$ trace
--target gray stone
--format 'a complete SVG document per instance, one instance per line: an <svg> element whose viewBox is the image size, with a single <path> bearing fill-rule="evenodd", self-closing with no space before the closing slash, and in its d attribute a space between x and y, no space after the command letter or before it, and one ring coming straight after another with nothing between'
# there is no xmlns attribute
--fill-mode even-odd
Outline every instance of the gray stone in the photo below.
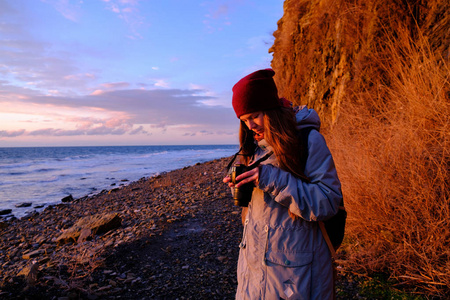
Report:
<svg viewBox="0 0 450 300"><path fill-rule="evenodd" d="M77 223L75 224L56 239L57 243L61 245L70 242L70 241L77 242L83 230L85 230L84 235L86 235L89 229L92 235L104 233L121 226L121 222L122 220L117 213L110 213L108 214L99 214L85 217L77 221Z"/></svg>
<svg viewBox="0 0 450 300"><path fill-rule="evenodd" d="M62 202L72 202L74 199L72 195L71 194L61 199Z"/></svg>
<svg viewBox="0 0 450 300"><path fill-rule="evenodd" d="M2 209L4 210L0 210L0 215L6 215L11 213L13 211L10 209Z"/></svg>
<svg viewBox="0 0 450 300"><path fill-rule="evenodd" d="M24 253L22 256L23 259L30 259L38 256L45 253L45 250L40 249L33 251Z"/></svg>
<svg viewBox="0 0 450 300"><path fill-rule="evenodd" d="M18 276L25 276L26 280L29 285L33 285L35 284L37 280L39 267L38 263L33 263L21 270L18 274Z"/></svg>

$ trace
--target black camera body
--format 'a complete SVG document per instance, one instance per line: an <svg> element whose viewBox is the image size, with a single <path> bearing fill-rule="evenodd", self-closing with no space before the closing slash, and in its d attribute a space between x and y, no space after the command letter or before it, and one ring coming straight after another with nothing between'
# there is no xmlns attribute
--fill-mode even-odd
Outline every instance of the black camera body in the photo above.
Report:
<svg viewBox="0 0 450 300"><path fill-rule="evenodd" d="M235 184L237 183L236 178L240 175L257 167L262 162L268 159L273 153L271 150L270 152L266 154L255 162L248 166L243 164L239 164L231 165L234 161L239 152L235 154L235 155L227 167L231 178L231 182ZM244 184L238 188L234 187L233 197L235 205L244 207L248 207L249 202L250 203L254 187L255 187L254 182L250 182L245 184Z"/></svg>
<svg viewBox="0 0 450 300"><path fill-rule="evenodd" d="M235 205L243 207L247 207L251 199L254 186L253 182L250 182L243 185L238 188L234 186L234 193L233 197ZM231 167L231 180L233 184L237 184L236 178L243 173L248 171L252 169L242 164L238 164Z"/></svg>

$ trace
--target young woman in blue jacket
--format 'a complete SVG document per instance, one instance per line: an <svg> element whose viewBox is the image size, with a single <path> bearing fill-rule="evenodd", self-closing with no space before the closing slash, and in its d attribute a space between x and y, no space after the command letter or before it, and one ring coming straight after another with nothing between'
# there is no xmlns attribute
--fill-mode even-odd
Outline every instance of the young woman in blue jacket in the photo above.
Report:
<svg viewBox="0 0 450 300"><path fill-rule="evenodd" d="M241 164L249 165L272 151L274 153L257 167L238 176L234 185L228 175L223 181L233 188L250 182L254 187L249 204L243 211L244 228L238 263L238 286L235 299L334 299L333 271L330 252L317 222L325 220L336 214L342 199L341 187L332 157L324 138L319 132L320 121L316 111L303 107L292 108L285 99L280 99L273 79L274 71L270 69L263 69L250 74L238 81L233 88L233 108L240 121ZM307 139L301 137L301 131L307 129L308 135Z"/></svg>

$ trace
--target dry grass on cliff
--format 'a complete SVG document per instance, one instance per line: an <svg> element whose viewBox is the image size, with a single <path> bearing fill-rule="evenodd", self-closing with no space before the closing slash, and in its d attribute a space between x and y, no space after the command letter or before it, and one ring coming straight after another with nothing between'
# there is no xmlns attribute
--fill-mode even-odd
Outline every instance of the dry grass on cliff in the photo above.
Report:
<svg viewBox="0 0 450 300"><path fill-rule="evenodd" d="M389 87L377 80L376 76L372 76L375 89L370 92L356 94L354 103L344 102L338 123L326 137L334 156L343 186L343 191L349 216L347 230L347 244L342 248L348 253L350 268L370 272L386 271L402 285L419 286L429 294L448 297L450 282L450 148L450 63L434 55L424 40L414 43L405 37L386 44L385 50L389 61L380 62L388 75Z"/></svg>

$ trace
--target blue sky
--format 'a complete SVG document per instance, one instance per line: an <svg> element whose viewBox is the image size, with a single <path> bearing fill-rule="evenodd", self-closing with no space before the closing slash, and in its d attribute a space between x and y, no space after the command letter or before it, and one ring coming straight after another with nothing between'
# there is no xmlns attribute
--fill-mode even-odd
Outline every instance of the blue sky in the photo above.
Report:
<svg viewBox="0 0 450 300"><path fill-rule="evenodd" d="M44 0L1 0L0 5L0 147L19 146L200 144L237 144L238 122L231 107L231 89L235 82L245 75L258 69L270 67L272 55L267 52L273 42L273 33L283 12L283 0L277 0Z"/></svg>

